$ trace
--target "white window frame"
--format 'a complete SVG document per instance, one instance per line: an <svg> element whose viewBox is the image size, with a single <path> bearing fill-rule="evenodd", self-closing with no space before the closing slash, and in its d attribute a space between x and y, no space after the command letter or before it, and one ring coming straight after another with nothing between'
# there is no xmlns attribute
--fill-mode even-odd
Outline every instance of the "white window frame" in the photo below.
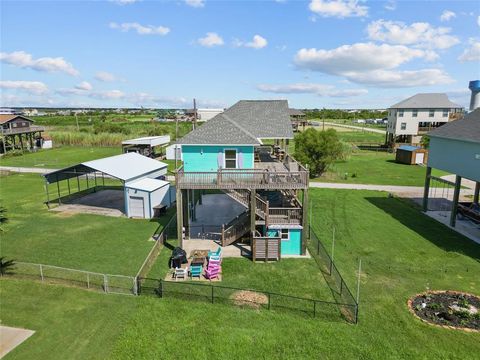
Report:
<svg viewBox="0 0 480 360"><path fill-rule="evenodd" d="M407 123L405 122L401 122L400 125L400 130L406 130L407 128Z"/></svg>
<svg viewBox="0 0 480 360"><path fill-rule="evenodd" d="M398 110L398 117L404 117L404 110L402 109L403 110Z"/></svg>
<svg viewBox="0 0 480 360"><path fill-rule="evenodd" d="M436 113L435 109L429 109L429 116L430 118L435 117L435 111Z"/></svg>
<svg viewBox="0 0 480 360"><path fill-rule="evenodd" d="M449 111L450 113L449 109L443 109L442 116L442 117L446 118L444 117L448 117Z"/></svg>
<svg viewBox="0 0 480 360"><path fill-rule="evenodd" d="M418 117L418 110L417 109L413 109L412 112L412 117L416 117L414 118Z"/></svg>
<svg viewBox="0 0 480 360"><path fill-rule="evenodd" d="M226 148L224 149L223 160L224 160L223 164L223 168L226 169L238 169L238 149L234 148ZM229 151L235 151L235 167L233 168L227 168L226 165L227 160L226 156L226 152ZM230 159L228 160L232 160L234 159Z"/></svg>
<svg viewBox="0 0 480 360"><path fill-rule="evenodd" d="M290 239L290 233L289 229L280 229L279 233L280 237L281 240L284 241L289 241ZM284 233L282 232L286 231L287 233L287 237L285 238L283 237Z"/></svg>

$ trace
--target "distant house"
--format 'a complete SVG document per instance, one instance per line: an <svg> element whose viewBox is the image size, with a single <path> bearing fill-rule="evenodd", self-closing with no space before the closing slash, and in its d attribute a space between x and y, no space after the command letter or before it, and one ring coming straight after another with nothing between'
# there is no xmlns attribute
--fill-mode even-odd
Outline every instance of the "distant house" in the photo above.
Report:
<svg viewBox="0 0 480 360"><path fill-rule="evenodd" d="M22 150L27 149L31 150L37 147L42 147L42 132L45 130L44 127L33 125L34 121L24 116L15 114L0 114L0 124L1 140L2 144L0 149L5 153L8 151L18 149Z"/></svg>
<svg viewBox="0 0 480 360"><path fill-rule="evenodd" d="M307 124L307 121L306 114L300 110L291 108L289 108L289 113L293 128L296 131L298 131L299 126L302 126L304 129Z"/></svg>
<svg viewBox="0 0 480 360"><path fill-rule="evenodd" d="M197 120L200 121L207 121L211 119L217 115L223 112L225 110L222 108L201 108L196 110L197 114ZM195 113L195 109L189 109L185 112L187 116L193 117Z"/></svg>
<svg viewBox="0 0 480 360"><path fill-rule="evenodd" d="M463 112L463 108L459 105L454 103L449 100L446 94L440 93L420 93L391 106L388 110L388 119L386 139L387 144L394 146L398 143L415 144L419 144L423 135L428 132L460 117Z"/></svg>

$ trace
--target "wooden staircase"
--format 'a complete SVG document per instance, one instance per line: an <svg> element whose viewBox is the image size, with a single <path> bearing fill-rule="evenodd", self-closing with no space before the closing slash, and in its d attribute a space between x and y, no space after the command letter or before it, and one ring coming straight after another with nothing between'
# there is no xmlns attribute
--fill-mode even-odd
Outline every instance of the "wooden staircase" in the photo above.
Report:
<svg viewBox="0 0 480 360"><path fill-rule="evenodd" d="M222 238L221 236L222 248L229 245L243 237L246 234L250 232L250 215L248 211L241 214L236 218L226 225L222 227Z"/></svg>
<svg viewBox="0 0 480 360"><path fill-rule="evenodd" d="M251 192L246 189L230 189L222 191L226 194L233 199L248 209L250 204L250 198ZM268 216L269 211L268 210L269 204L268 206L268 201L263 200L257 193L256 198L256 207L255 212L258 217L265 221Z"/></svg>

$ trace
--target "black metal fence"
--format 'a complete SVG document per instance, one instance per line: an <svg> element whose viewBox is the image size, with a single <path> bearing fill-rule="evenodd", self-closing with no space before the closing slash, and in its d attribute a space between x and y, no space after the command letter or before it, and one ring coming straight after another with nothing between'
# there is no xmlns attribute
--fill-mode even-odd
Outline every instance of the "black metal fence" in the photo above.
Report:
<svg viewBox="0 0 480 360"><path fill-rule="evenodd" d="M197 282L171 281L166 281L161 279L145 278L141 278L141 286L138 290L140 295L146 295L155 296L161 298L172 298L216 304L226 304L245 308L284 311L299 314L313 318L318 318L329 321L338 321L344 319L353 322L341 312L339 312L339 305L343 308L347 308L351 307L350 311L355 312L354 306L349 304L340 304L336 302L307 298L293 296L264 291L207 284Z"/></svg>
<svg viewBox="0 0 480 360"><path fill-rule="evenodd" d="M317 235L310 227L310 237L308 245L311 254L315 259L326 280L339 307L341 312L347 320L354 323L358 323L358 304L336 266Z"/></svg>

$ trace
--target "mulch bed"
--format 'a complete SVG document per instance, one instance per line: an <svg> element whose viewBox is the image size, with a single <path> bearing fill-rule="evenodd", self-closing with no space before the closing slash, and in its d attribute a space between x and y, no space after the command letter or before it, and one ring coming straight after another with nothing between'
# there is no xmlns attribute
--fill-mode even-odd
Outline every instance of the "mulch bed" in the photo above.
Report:
<svg viewBox="0 0 480 360"><path fill-rule="evenodd" d="M268 296L265 294L257 292L245 290L235 291L231 296L231 298L236 306L247 306L256 309L260 309L264 305L268 304Z"/></svg>
<svg viewBox="0 0 480 360"><path fill-rule="evenodd" d="M415 296L408 300L408 305L411 312L421 320L430 324L446 328L457 329L473 332L480 332L480 297L471 294L453 291L429 291Z"/></svg>

